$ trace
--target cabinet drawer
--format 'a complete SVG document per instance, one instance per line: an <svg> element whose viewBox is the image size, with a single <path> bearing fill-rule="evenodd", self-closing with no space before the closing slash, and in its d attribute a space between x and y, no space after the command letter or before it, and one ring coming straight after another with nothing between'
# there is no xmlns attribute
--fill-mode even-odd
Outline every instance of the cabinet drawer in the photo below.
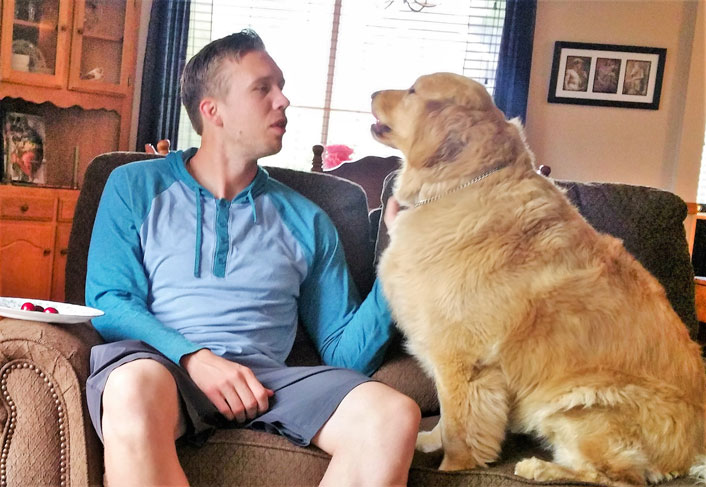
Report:
<svg viewBox="0 0 706 487"><path fill-rule="evenodd" d="M0 218L7 219L22 219L27 220L50 221L53 219L55 209L53 198L43 198L12 196L0 197Z"/></svg>
<svg viewBox="0 0 706 487"><path fill-rule="evenodd" d="M59 221L68 222L72 221L75 210L76 204L76 199L63 199L63 198L59 200L59 210L58 217Z"/></svg>

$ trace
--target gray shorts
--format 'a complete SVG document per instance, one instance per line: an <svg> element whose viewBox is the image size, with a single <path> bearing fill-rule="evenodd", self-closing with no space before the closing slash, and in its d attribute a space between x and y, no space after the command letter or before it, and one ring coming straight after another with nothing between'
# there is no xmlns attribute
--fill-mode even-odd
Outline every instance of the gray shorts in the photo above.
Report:
<svg viewBox="0 0 706 487"><path fill-rule="evenodd" d="M101 419L101 409L102 394L109 374L116 368L128 362L139 359L153 359L165 366L174 377L180 395L181 405L187 424L187 431L183 438L191 443L202 444L216 428L233 428L242 427L280 434L296 445L306 446L331 416L345 396L355 387L372 379L355 371L327 366L267 368L252 370L260 382L276 393L269 400L269 409L263 414L250 422L240 425L223 417L207 397L191 379L184 369L167 358L154 348L140 341L126 340L94 346L91 351L91 374L88 379L86 390L89 413L96 432L102 440Z"/></svg>

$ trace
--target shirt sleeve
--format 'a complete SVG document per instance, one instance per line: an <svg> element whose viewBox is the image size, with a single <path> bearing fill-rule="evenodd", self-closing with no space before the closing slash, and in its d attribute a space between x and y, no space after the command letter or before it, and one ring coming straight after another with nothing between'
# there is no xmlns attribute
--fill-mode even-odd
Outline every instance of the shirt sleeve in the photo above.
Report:
<svg viewBox="0 0 706 487"><path fill-rule="evenodd" d="M142 249L139 232L141 223L148 206L144 199L152 196L144 193L141 199L136 199L132 191L133 187L129 181L127 171L115 170L110 176L103 192L94 225L88 257L85 294L87 305L104 311L104 315L92 320L92 324L106 341L115 341L127 339L142 340L155 348L177 364L182 356L203 348L187 339L177 331L164 325L148 309L147 302L149 289L148 280L143 266Z"/></svg>
<svg viewBox="0 0 706 487"><path fill-rule="evenodd" d="M323 212L315 216L314 227L316 245L311 269L302 285L299 304L302 321L313 340L324 362L329 365L350 368L371 375L382 363L386 349L394 335L394 327L387 302L383 295L380 283L376 280L368 296L362 302L349 271L341 244L333 224Z"/></svg>

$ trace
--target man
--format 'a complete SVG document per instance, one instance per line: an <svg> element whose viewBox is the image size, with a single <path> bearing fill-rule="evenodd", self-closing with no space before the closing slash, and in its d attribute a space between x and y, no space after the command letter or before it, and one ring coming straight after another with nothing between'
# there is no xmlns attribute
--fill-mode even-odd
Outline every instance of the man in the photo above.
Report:
<svg viewBox="0 0 706 487"><path fill-rule="evenodd" d="M255 32L244 31L210 43L189 61L182 78L182 98L195 130L203 136L200 149L170 153L164 160L133 163L116 169L109 178L98 211L88 259L86 302L105 311L106 315L92 322L108 343L92 350L92 374L86 386L92 421L104 441L106 476L110 487L121 485L188 484L176 454L175 438L201 439L213 428L230 422L280 433L299 446L313 443L333 456L321 485L401 485L406 482L420 417L419 409L408 397L353 370L329 367L287 368L283 363L292 346L299 315L327 364L371 373L380 363L392 332L389 312L378 283L363 302L357 298L334 227L323 211L294 191L273 180L257 164L257 159L280 151L286 127L285 110L290 103L283 94L284 77Z"/></svg>

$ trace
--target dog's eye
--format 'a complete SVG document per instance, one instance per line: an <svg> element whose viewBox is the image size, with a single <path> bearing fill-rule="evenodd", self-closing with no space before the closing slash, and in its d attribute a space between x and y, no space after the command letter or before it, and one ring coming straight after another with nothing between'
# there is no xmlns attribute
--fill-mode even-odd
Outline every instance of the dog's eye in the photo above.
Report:
<svg viewBox="0 0 706 487"><path fill-rule="evenodd" d="M415 91L414 87L411 87L410 89L409 87L408 94L412 94L416 93L416 89Z"/></svg>

